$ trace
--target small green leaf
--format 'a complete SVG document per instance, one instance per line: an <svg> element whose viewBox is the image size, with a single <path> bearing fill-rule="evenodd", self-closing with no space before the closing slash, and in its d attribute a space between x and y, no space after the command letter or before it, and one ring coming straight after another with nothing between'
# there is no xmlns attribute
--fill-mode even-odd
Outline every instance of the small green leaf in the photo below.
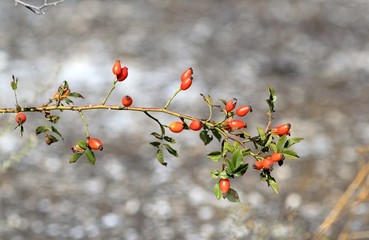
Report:
<svg viewBox="0 0 369 240"><path fill-rule="evenodd" d="M169 144L163 144L163 145L170 154L176 157L180 157L179 156L176 150L172 148Z"/></svg>
<svg viewBox="0 0 369 240"><path fill-rule="evenodd" d="M69 163L73 163L77 162L77 161L82 155L82 153L76 153L74 154L73 154L69 160Z"/></svg>
<svg viewBox="0 0 369 240"><path fill-rule="evenodd" d="M83 98L84 100L84 98L80 93L76 92L71 92L73 93L69 93L68 96L68 97Z"/></svg>
<svg viewBox="0 0 369 240"><path fill-rule="evenodd" d="M212 170L210 173L211 177L215 179L218 179L219 177L219 171L217 170Z"/></svg>
<svg viewBox="0 0 369 240"><path fill-rule="evenodd" d="M257 127L257 130L259 134L261 140L264 141L266 139L265 132L261 127Z"/></svg>
<svg viewBox="0 0 369 240"><path fill-rule="evenodd" d="M162 148L158 148L156 157L160 164L165 165L163 166L167 166L167 164L164 160Z"/></svg>
<svg viewBox="0 0 369 240"><path fill-rule="evenodd" d="M217 129L213 128L210 129L214 137L220 142L222 138L222 136Z"/></svg>
<svg viewBox="0 0 369 240"><path fill-rule="evenodd" d="M243 161L243 157L241 153L240 149L237 149L237 150L233 152L232 157L232 161L234 168L235 169L236 169L241 165Z"/></svg>
<svg viewBox="0 0 369 240"><path fill-rule="evenodd" d="M205 130L204 130L200 132L200 136L199 134L201 140L203 141L204 145L206 145L210 143L213 139L213 137L207 134L209 133Z"/></svg>
<svg viewBox="0 0 369 240"><path fill-rule="evenodd" d="M36 135L40 135L38 134L49 131L51 129L47 126L40 126L38 127L37 127L35 131Z"/></svg>
<svg viewBox="0 0 369 240"><path fill-rule="evenodd" d="M226 171L221 171L223 172L219 172L219 178L226 179L230 178L229 177Z"/></svg>
<svg viewBox="0 0 369 240"><path fill-rule="evenodd" d="M223 145L223 153L225 156L226 152L231 152L232 154L235 150L233 146L228 143L228 141L225 141Z"/></svg>
<svg viewBox="0 0 369 240"><path fill-rule="evenodd" d="M282 152L287 141L287 136L285 135L281 137L280 137L277 143L276 142L277 152Z"/></svg>
<svg viewBox="0 0 369 240"><path fill-rule="evenodd" d="M158 141L154 142L151 142L149 143L155 147L159 147L161 144L161 142L156 142Z"/></svg>
<svg viewBox="0 0 369 240"><path fill-rule="evenodd" d="M151 135L152 135L156 138L160 140L164 139L163 138L161 134L154 132L152 132Z"/></svg>
<svg viewBox="0 0 369 240"><path fill-rule="evenodd" d="M240 202L239 196L237 192L234 189L230 188L226 196L227 199L231 202Z"/></svg>
<svg viewBox="0 0 369 240"><path fill-rule="evenodd" d="M274 143L270 143L269 145L270 149L274 152L277 152L277 148L275 144Z"/></svg>
<svg viewBox="0 0 369 240"><path fill-rule="evenodd" d="M207 155L210 159L212 161L216 162L222 159L223 157L222 153L219 151L214 151L212 152L211 152L208 154Z"/></svg>
<svg viewBox="0 0 369 240"><path fill-rule="evenodd" d="M176 143L175 139L171 137L167 136L164 136L164 140L168 142L173 144Z"/></svg>
<svg viewBox="0 0 369 240"><path fill-rule="evenodd" d="M88 162L89 163L93 165L95 164L96 160L94 153L92 152L90 148L87 148L85 152L86 154L86 159Z"/></svg>
<svg viewBox="0 0 369 240"><path fill-rule="evenodd" d="M278 184L272 179L268 179L268 183L270 187L271 186L275 193L278 194Z"/></svg>
<svg viewBox="0 0 369 240"><path fill-rule="evenodd" d="M219 101L223 103L225 106L227 102L225 99L224 99L219 99Z"/></svg>
<svg viewBox="0 0 369 240"><path fill-rule="evenodd" d="M50 134L46 134L44 138L45 139L45 143L48 145L50 145L54 143L59 141L56 137Z"/></svg>
<svg viewBox="0 0 369 240"><path fill-rule="evenodd" d="M218 200L220 200L222 196L222 193L219 186L219 182L215 184L214 187L214 194Z"/></svg>
<svg viewBox="0 0 369 240"><path fill-rule="evenodd" d="M81 140L77 141L77 144L80 148L85 149L87 148L87 141L85 140Z"/></svg>
<svg viewBox="0 0 369 240"><path fill-rule="evenodd" d="M286 148L288 148L297 143L301 142L303 139L304 138L289 138L287 141L287 143L285 145Z"/></svg>
<svg viewBox="0 0 369 240"><path fill-rule="evenodd" d="M276 94L275 89L269 86L269 98L266 100L269 106L270 112L274 112L275 111L274 108L274 104L277 98Z"/></svg>
<svg viewBox="0 0 369 240"><path fill-rule="evenodd" d="M53 126L51 126L51 131L58 135L60 137L64 140L64 139L58 130Z"/></svg>
<svg viewBox="0 0 369 240"><path fill-rule="evenodd" d="M74 103L71 99L67 98L65 98L64 101L69 105L73 105Z"/></svg>
<svg viewBox="0 0 369 240"><path fill-rule="evenodd" d="M294 151L290 149L285 149L280 153L283 153L285 157L285 159L291 160L299 158L298 154Z"/></svg>
<svg viewBox="0 0 369 240"><path fill-rule="evenodd" d="M243 175L245 174L247 170L249 165L246 163L247 164L243 163L235 170L234 175L234 176L238 177Z"/></svg>
<svg viewBox="0 0 369 240"><path fill-rule="evenodd" d="M50 116L46 118L49 122L56 124L60 119L60 117L55 115L50 115Z"/></svg>

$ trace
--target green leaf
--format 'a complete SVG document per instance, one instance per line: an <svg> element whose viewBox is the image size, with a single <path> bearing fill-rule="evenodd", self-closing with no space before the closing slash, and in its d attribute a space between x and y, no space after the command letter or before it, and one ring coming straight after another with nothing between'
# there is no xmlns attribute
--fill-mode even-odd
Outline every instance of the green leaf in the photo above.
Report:
<svg viewBox="0 0 369 240"><path fill-rule="evenodd" d="M67 98L65 98L64 101L69 105L73 105L74 103L71 99Z"/></svg>
<svg viewBox="0 0 369 240"><path fill-rule="evenodd" d="M223 155L224 155L228 152L232 152L232 154L235 150L233 146L228 143L228 141L225 141L223 145Z"/></svg>
<svg viewBox="0 0 369 240"><path fill-rule="evenodd" d="M223 103L225 106L227 102L225 99L224 99L219 99L219 101Z"/></svg>
<svg viewBox="0 0 369 240"><path fill-rule="evenodd" d="M163 166L167 166L167 164L164 160L162 148L158 148L156 157L160 164L165 165Z"/></svg>
<svg viewBox="0 0 369 240"><path fill-rule="evenodd" d="M272 179L268 179L268 183L270 187L271 186L275 193L278 194L278 184Z"/></svg>
<svg viewBox="0 0 369 240"><path fill-rule="evenodd" d="M274 112L275 111L274 108L274 104L277 98L276 94L275 89L269 86L269 98L266 100L269 106L270 112Z"/></svg>
<svg viewBox="0 0 369 240"><path fill-rule="evenodd" d="M208 154L207 155L210 159L212 161L216 162L222 159L223 157L222 153L219 151L214 151L212 152L211 152Z"/></svg>
<svg viewBox="0 0 369 240"><path fill-rule="evenodd" d="M151 135L152 135L156 138L160 140L164 139L163 138L161 134L154 132L152 132Z"/></svg>
<svg viewBox="0 0 369 240"><path fill-rule="evenodd" d="M233 152L232 157L232 161L234 168L235 169L236 169L241 165L243 161L243 157L241 153L240 149L237 149L237 150Z"/></svg>
<svg viewBox="0 0 369 240"><path fill-rule="evenodd" d="M77 161L82 155L82 153L76 153L74 154L73 154L69 160L69 163L73 163L77 162Z"/></svg>
<svg viewBox="0 0 369 240"><path fill-rule="evenodd" d="M213 100L211 96L210 95L206 96L200 93L200 94L203 98L203 99L207 104L211 106L213 104Z"/></svg>
<svg viewBox="0 0 369 240"><path fill-rule="evenodd" d="M38 134L49 131L51 129L47 126L40 126L38 127L37 127L35 131L36 135L40 135Z"/></svg>
<svg viewBox="0 0 369 240"><path fill-rule="evenodd" d="M220 142L222 138L222 136L217 129L213 128L210 129L214 137Z"/></svg>
<svg viewBox="0 0 369 240"><path fill-rule="evenodd" d="M50 134L46 134L45 137L45 143L48 145L50 145L54 143L59 141L56 137Z"/></svg>
<svg viewBox="0 0 369 240"><path fill-rule="evenodd" d="M234 189L230 188L226 196L227 199L231 202L240 202L239 196L237 192Z"/></svg>
<svg viewBox="0 0 369 240"><path fill-rule="evenodd" d="M58 130L53 126L51 126L51 131L58 135L60 137L64 140L64 139Z"/></svg>
<svg viewBox="0 0 369 240"><path fill-rule="evenodd" d="M200 136L199 134L201 140L203 141L204 145L206 145L210 143L213 139L213 137L207 134L209 133L205 130L204 130L200 132Z"/></svg>
<svg viewBox="0 0 369 240"><path fill-rule="evenodd" d="M287 136L285 135L281 137L280 137L277 143L276 142L277 152L282 152L287 141Z"/></svg>
<svg viewBox="0 0 369 240"><path fill-rule="evenodd" d="M222 196L222 193L219 186L219 182L215 184L214 187L214 194L218 200L220 200Z"/></svg>
<svg viewBox="0 0 369 240"><path fill-rule="evenodd" d="M80 148L85 149L87 148L87 141L85 140L81 140L77 141L77 144Z"/></svg>
<svg viewBox="0 0 369 240"><path fill-rule="evenodd" d="M257 130L259 134L261 140L264 141L266 139L265 132L261 127L257 127Z"/></svg>
<svg viewBox="0 0 369 240"><path fill-rule="evenodd" d="M217 170L212 170L210 173L211 177L215 179L218 179L219 177L219 171Z"/></svg>
<svg viewBox="0 0 369 240"><path fill-rule="evenodd" d="M302 141L304 139L302 138L289 138L287 141L286 145L284 146L287 148L291 147L293 145Z"/></svg>
<svg viewBox="0 0 369 240"><path fill-rule="evenodd" d="M274 152L278 152L277 149L276 145L274 143L270 143L269 145L270 149Z"/></svg>
<svg viewBox="0 0 369 240"><path fill-rule="evenodd" d="M176 150L172 148L169 144L163 144L163 145L170 154L176 157L180 157L179 156Z"/></svg>
<svg viewBox="0 0 369 240"><path fill-rule="evenodd" d="M219 178L228 179L229 177L226 171L221 171L223 172L219 172Z"/></svg>
<svg viewBox="0 0 369 240"><path fill-rule="evenodd" d="M164 140L168 142L173 144L176 143L175 139L171 137L167 136L164 136Z"/></svg>
<svg viewBox="0 0 369 240"><path fill-rule="evenodd" d="M285 159L291 160L299 158L298 154L294 151L290 149L285 149L280 153L283 153L285 157Z"/></svg>
<svg viewBox="0 0 369 240"><path fill-rule="evenodd" d="M156 142L158 141L154 142L151 142L149 143L155 147L159 147L161 144L161 142Z"/></svg>
<svg viewBox="0 0 369 240"><path fill-rule="evenodd" d="M68 97L81 98L83 98L84 100L84 98L80 93L76 92L71 92L73 93L69 93Z"/></svg>
<svg viewBox="0 0 369 240"><path fill-rule="evenodd" d="M247 170L249 165L246 163L247 164L243 163L235 170L234 176L238 177L243 175L245 174Z"/></svg>
<svg viewBox="0 0 369 240"><path fill-rule="evenodd" d="M11 86L14 92L15 91L17 90L18 78L17 78L13 75L12 74L12 79Z"/></svg>
<svg viewBox="0 0 369 240"><path fill-rule="evenodd" d="M85 152L86 154L86 159L88 162L89 163L93 165L95 164L96 160L94 153L92 152L90 148L87 148Z"/></svg>
<svg viewBox="0 0 369 240"><path fill-rule="evenodd" d="M50 115L50 116L46 118L49 122L56 124L60 119L60 117L55 115Z"/></svg>

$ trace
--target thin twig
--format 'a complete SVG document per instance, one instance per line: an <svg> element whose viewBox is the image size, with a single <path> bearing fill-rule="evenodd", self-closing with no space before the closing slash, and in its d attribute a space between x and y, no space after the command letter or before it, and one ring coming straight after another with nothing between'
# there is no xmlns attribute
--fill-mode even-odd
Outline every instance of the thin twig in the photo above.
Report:
<svg viewBox="0 0 369 240"><path fill-rule="evenodd" d="M47 7L51 6L55 6L60 3L64 2L64 0L59 0L54 2L50 2L49 4L48 0L44 0L44 2L42 5L38 6L36 6L32 4L25 2L21 0L14 0L15 2L15 6L19 5L18 4L22 5L30 10L34 13L38 15L43 14L45 14L48 9Z"/></svg>

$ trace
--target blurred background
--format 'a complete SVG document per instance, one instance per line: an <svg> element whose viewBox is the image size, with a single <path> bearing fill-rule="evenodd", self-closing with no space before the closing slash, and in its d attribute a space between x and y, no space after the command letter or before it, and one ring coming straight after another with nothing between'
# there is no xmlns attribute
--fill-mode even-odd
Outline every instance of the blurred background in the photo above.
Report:
<svg viewBox="0 0 369 240"><path fill-rule="evenodd" d="M255 126L266 126L268 84L276 89L278 97L274 124L292 123L292 137L303 137L304 141L294 146L301 158L284 164L272 171L281 189L278 196L259 179L258 172L250 168L245 176L232 181L232 186L239 192L242 203L236 204L217 200L213 194L214 180L209 177L210 170L220 167L207 158L206 154L217 149L217 142L204 147L196 132L173 135L180 158L166 157L167 167L162 166L155 160L155 149L148 143L154 140L150 133L159 130L157 124L139 112L115 111L95 111L85 112L91 134L104 142L104 152L96 152L97 162L94 167L82 159L75 164L69 164L70 148L77 140L85 138L84 126L77 112L60 112L61 122L56 126L65 139L48 147L41 136L34 136L34 128L45 123L41 113L29 113L23 138L14 129L14 114L0 115L0 238L13 240L66 239L304 239L310 239L362 167L364 159L356 150L361 146L363 154L369 141L368 109L369 93L369 2L336 0L293 1L283 0L233 0L173 1L167 0L85 1L69 0L49 9L45 15L37 15L10 0L0 2L0 107L14 107L15 103L10 84L12 74L19 78L18 99L22 106L41 105L51 98L63 80L67 80L72 90L81 93L86 99L74 101L77 106L102 102L114 79L110 69L117 58L129 68L129 77L115 89L107 104L119 104L123 95L132 95L135 106L163 106L179 85L179 77L183 70L191 66L195 73L192 87L175 98L169 109L202 118L207 118L207 107L199 93L211 95L215 99L236 97L240 103L253 106L254 110L246 119L251 133L256 134ZM335 240L342 233L361 233L367 240L369 228L369 198L365 196L329 226L326 234ZM166 124L176 118L157 114ZM29 1L39 5L44 1Z"/></svg>

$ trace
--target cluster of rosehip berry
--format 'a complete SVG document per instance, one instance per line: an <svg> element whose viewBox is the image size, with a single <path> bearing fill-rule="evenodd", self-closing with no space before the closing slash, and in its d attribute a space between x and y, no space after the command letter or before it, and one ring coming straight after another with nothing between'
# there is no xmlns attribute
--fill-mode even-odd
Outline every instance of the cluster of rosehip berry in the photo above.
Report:
<svg viewBox="0 0 369 240"><path fill-rule="evenodd" d="M166 128L175 133L179 133L185 130L200 131L199 136L205 145L209 144L214 138L220 142L220 150L211 152L207 156L214 162L221 162L220 169L211 171L211 176L218 180L214 186L214 193L218 200L222 197L232 201L239 201L238 193L231 186L230 179L243 176L249 167L248 158L254 159L253 168L260 171L260 176L274 191L278 193L278 186L271 174L275 162L281 167L285 159L293 159L298 158L298 154L289 148L294 144L300 142L303 138L289 138L291 125L287 124L271 127L273 119L274 105L276 98L275 90L269 86L269 97L267 101L270 109L267 113L269 121L265 128L257 127L257 136L251 136L246 130L247 124L242 118L254 110L248 105L242 105L237 108L237 99L233 98L229 100L219 99L223 105L215 104L211 96L200 95L209 108L209 116L204 119L182 114L168 109L172 101L177 94L190 88L193 81L193 69L189 68L183 71L180 77L181 82L177 91L169 98L164 107L155 108L139 107L132 106L133 98L127 95L122 97L121 105L104 105L113 91L117 83L126 80L128 76L128 67L121 67L121 63L118 59L113 65L112 72L115 76L112 87L100 105L75 106L71 98L85 98L79 93L71 91L66 80L59 86L58 90L47 103L39 107L20 107L17 100L16 93L18 79L14 78L11 84L15 94L16 108L12 109L0 109L0 112L18 112L15 119L23 134L23 124L28 120L24 112L39 112L44 113L47 124L36 128L36 134L45 134L45 143L50 144L58 141L58 137L64 139L55 126L60 120L59 116L51 114L52 111L78 111L86 129L86 139L77 141L72 148L72 155L68 162L74 163L84 154L88 162L95 165L96 159L93 150L103 151L103 145L100 139L90 137L88 125L83 113L84 110L99 109L141 111L158 124L161 131L150 133L156 140L149 143L157 149L156 159L163 165L168 165L164 160L164 150L172 156L178 157L178 153L172 146L175 142L174 138L166 134ZM151 114L152 112L168 114L179 119L166 125ZM215 109L220 112L221 117L215 116Z"/></svg>

